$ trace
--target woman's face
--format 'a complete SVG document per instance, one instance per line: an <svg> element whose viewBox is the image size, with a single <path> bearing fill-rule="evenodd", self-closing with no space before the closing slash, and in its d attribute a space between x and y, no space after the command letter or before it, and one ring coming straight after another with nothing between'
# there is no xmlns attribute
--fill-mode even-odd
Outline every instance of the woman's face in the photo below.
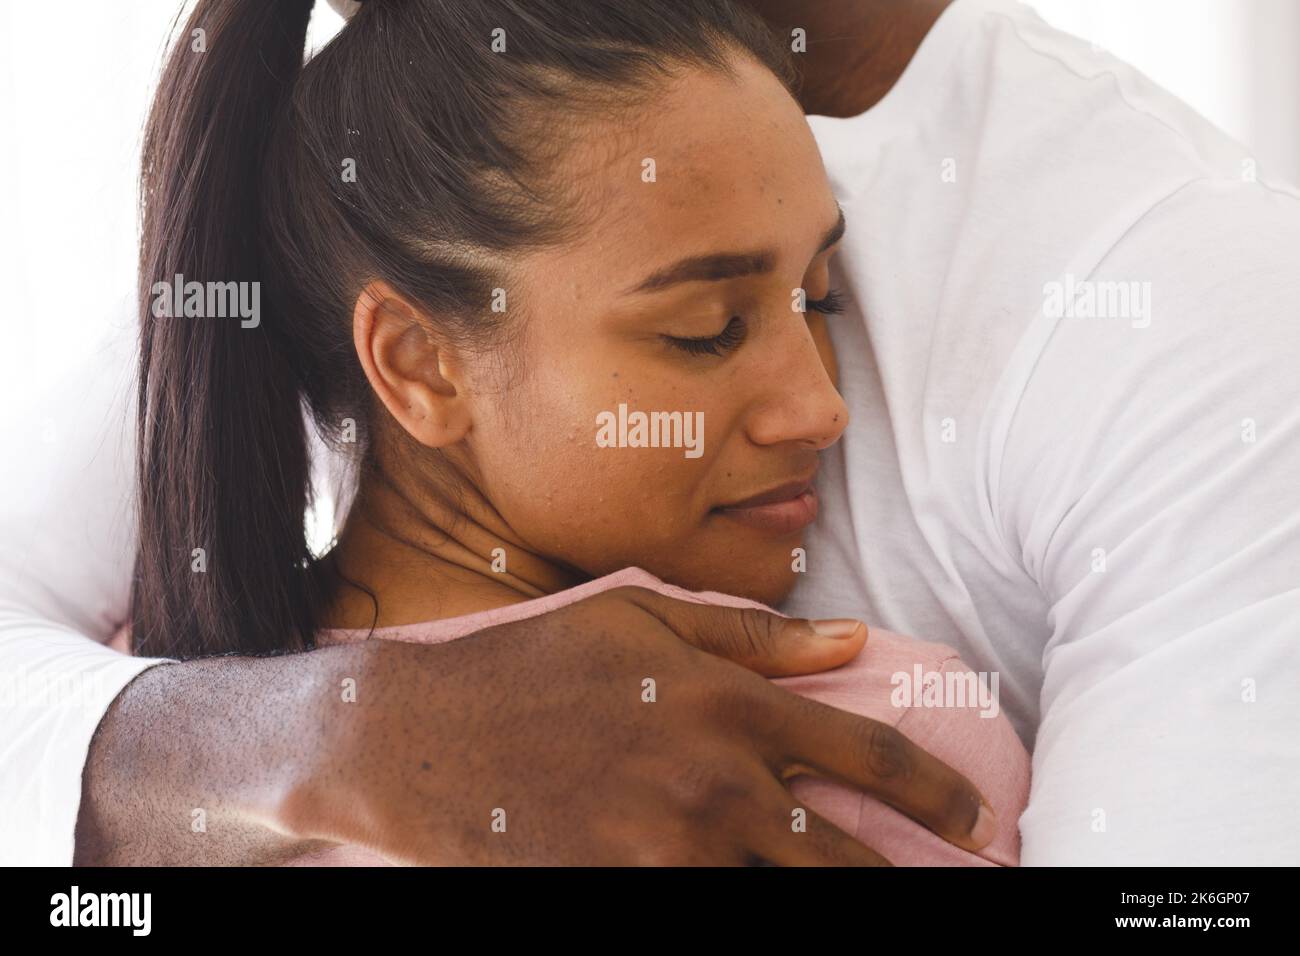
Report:
<svg viewBox="0 0 1300 956"><path fill-rule="evenodd" d="M522 310L516 370L485 360L468 368L474 420L465 446L484 495L528 549L596 576L634 564L683 587L728 591L775 603L795 581L791 562L817 504L809 488L821 450L837 440L847 424L847 408L835 388L833 357L822 314L796 311L798 289L814 304L829 293L828 263L843 225L813 138L798 106L769 71L747 58L737 62L738 79L692 70L633 120L620 126L593 124L569 159L566 174L593 225L577 243L522 259L507 298L508 311ZM677 413L659 432L661 447L632 447L654 440L653 413ZM644 433L637 433L638 412L648 419Z"/></svg>

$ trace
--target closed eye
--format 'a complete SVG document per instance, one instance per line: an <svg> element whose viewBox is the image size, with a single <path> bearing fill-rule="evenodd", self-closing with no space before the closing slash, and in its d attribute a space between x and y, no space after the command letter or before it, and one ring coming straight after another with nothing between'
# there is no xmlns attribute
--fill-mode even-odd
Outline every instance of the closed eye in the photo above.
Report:
<svg viewBox="0 0 1300 956"><path fill-rule="evenodd" d="M805 304L807 309L818 313L830 315L843 313L845 306L844 297L840 291L835 289L830 289L825 296L817 300L807 300Z"/></svg>
<svg viewBox="0 0 1300 956"><path fill-rule="evenodd" d="M747 327L744 319L734 315L728 322L722 331L716 335L703 337L681 337L664 335L663 338L673 347L689 354L718 356L736 349L744 340L747 333Z"/></svg>

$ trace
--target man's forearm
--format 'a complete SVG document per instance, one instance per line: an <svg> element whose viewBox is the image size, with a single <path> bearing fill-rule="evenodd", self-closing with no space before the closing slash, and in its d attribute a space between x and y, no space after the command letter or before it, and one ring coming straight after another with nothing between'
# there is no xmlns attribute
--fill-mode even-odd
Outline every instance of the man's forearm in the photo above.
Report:
<svg viewBox="0 0 1300 956"><path fill-rule="evenodd" d="M285 820L303 782L311 776L329 728L321 718L325 695L342 693L339 683L365 648L334 646L309 653L269 658L222 657L157 666L139 675L114 701L96 733L84 771L81 806L77 824L75 863L79 865L253 865L279 862L312 846L290 832Z"/></svg>
<svg viewBox="0 0 1300 956"><path fill-rule="evenodd" d="M154 667L121 692L102 721L85 768L76 862L84 864L274 864L331 843L355 845L397 864L480 865L492 864L771 863L880 864L882 857L820 817L806 833L788 826L794 798L783 785L793 768L809 768L881 797L955 845L978 850L993 836L979 827L985 801L969 781L888 726L797 697L758 675L815 673L848 661L861 650L867 634L857 621L807 623L747 609L698 605L637 588L618 588L529 620L493 626L464 639L432 644L377 640L275 658L218 658ZM672 706L647 707L641 691L647 674L672 693ZM748 667L721 658L715 651L733 654Z"/></svg>

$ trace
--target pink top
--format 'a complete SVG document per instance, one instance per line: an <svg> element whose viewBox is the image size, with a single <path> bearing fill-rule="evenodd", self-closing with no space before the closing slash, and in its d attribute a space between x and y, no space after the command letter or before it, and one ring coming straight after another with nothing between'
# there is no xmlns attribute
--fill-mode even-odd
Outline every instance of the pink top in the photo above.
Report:
<svg viewBox="0 0 1300 956"><path fill-rule="evenodd" d="M1017 822L1028 800L1030 757L999 708L994 716L981 716L981 707L970 694L960 707L955 696L945 700L940 692L954 681L948 676L971 673L950 648L902 637L872 628L866 647L855 660L830 672L775 680L794 693L895 726L917 744L967 777L980 790L997 815L1000 830L992 843L977 854L955 847L887 805L838 783L805 776L790 781L790 791L810 808L901 866L939 865L978 866L1018 865L1020 844ZM493 610L448 619L368 630L326 629L318 634L318 644L327 645L373 638L428 643L451 641L488 627L530 618L618 586L638 586L693 603L764 608L755 602L713 592L692 592L666 584L641 569L630 568L555 594ZM291 865L387 865L384 859L358 846L343 845L300 856ZM918 681L929 690L917 690L908 706L891 702L901 682L911 688Z"/></svg>

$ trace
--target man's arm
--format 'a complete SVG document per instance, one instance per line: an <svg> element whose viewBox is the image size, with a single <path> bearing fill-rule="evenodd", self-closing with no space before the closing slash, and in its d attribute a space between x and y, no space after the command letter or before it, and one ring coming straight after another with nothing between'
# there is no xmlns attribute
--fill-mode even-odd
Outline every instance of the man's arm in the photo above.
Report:
<svg viewBox="0 0 1300 956"><path fill-rule="evenodd" d="M1258 184L1206 182L1188 187L1146 215L1105 258L1091 280L1150 284L1150 325L1141 315L1059 320L1011 422L1002 463L1001 527L1052 604L1031 794L1021 825L1024 864L1251 864L1300 862L1300 831L1293 825L1300 789L1300 409L1300 200Z"/></svg>
<svg viewBox="0 0 1300 956"><path fill-rule="evenodd" d="M275 863L321 845L355 843L402 864L740 864L760 859L783 864L873 864L881 858L814 814L806 834L789 827L796 802L782 782L795 768L808 768L877 795L960 846L977 849L993 835L978 829L981 798L968 782L889 727L800 698L712 652L743 651L743 662L776 674L855 654L865 633L839 638L818 637L806 624L756 612L688 604L636 589L619 589L542 616L441 645L369 642L268 659L219 658L154 668L132 683L107 715L87 767L77 860L89 864ZM657 682L656 702L641 699L646 677Z"/></svg>

